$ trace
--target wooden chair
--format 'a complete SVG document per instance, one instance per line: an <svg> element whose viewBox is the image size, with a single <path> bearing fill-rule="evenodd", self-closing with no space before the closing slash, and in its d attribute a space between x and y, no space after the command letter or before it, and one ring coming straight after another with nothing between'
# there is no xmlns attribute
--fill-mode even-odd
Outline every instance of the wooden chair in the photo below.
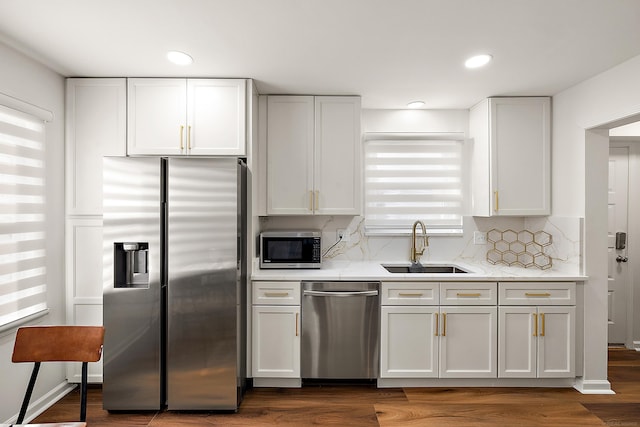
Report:
<svg viewBox="0 0 640 427"><path fill-rule="evenodd" d="M13 363L30 362L35 363L16 424L21 424L24 419L35 384L41 362L82 362L81 397L80 421L86 421L87 383L88 362L97 362L101 357L102 348L104 337L104 328L91 326L44 326L18 328L12 358Z"/></svg>

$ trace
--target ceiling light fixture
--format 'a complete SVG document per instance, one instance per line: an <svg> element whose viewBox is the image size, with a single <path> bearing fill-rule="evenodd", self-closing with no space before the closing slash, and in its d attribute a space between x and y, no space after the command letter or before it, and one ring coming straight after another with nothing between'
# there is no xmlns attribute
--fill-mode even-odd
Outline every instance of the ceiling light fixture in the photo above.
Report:
<svg viewBox="0 0 640 427"><path fill-rule="evenodd" d="M408 108L415 109L423 107L425 104L425 102L423 101L413 101L407 104L407 106Z"/></svg>
<svg viewBox="0 0 640 427"><path fill-rule="evenodd" d="M465 61L465 66L468 68L478 68L483 66L487 64L492 60L492 56L488 54L482 54L471 57Z"/></svg>
<svg viewBox="0 0 640 427"><path fill-rule="evenodd" d="M167 59L174 64L183 66L193 64L193 58L189 55L183 52L177 51L169 51L167 54Z"/></svg>

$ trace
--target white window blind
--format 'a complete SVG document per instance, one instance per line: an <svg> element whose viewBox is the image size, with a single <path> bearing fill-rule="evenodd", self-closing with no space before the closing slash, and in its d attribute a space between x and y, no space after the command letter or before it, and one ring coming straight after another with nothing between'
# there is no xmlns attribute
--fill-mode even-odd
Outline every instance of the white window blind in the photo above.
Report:
<svg viewBox="0 0 640 427"><path fill-rule="evenodd" d="M365 228L368 234L403 234L411 231L411 227L416 220L422 220L427 227L429 234L462 234L463 196L463 142L459 140L448 140L416 139L384 139L366 140L365 145Z"/></svg>
<svg viewBox="0 0 640 427"><path fill-rule="evenodd" d="M46 310L45 217L45 158L44 154L45 128L43 121L35 117L0 105L0 327Z"/></svg>

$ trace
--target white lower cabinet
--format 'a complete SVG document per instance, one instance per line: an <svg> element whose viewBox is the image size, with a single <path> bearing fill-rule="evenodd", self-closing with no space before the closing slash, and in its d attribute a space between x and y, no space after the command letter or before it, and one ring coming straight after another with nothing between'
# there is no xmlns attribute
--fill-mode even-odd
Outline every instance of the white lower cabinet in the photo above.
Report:
<svg viewBox="0 0 640 427"><path fill-rule="evenodd" d="M499 310L499 378L562 378L575 376L575 307L550 306L528 307L519 307L501 306Z"/></svg>
<svg viewBox="0 0 640 427"><path fill-rule="evenodd" d="M381 311L381 365L380 374L382 378L423 378L438 377L438 350L439 338L437 334L437 320L439 315L437 306L382 306Z"/></svg>
<svg viewBox="0 0 640 427"><path fill-rule="evenodd" d="M498 372L499 378L570 378L575 376L575 320L576 316L575 297L575 283L550 283L532 287L530 283L501 284L499 313ZM507 305L516 301L520 305Z"/></svg>
<svg viewBox="0 0 640 427"><path fill-rule="evenodd" d="M254 306L252 314L253 324L252 348L253 352L252 364L254 377L300 378L300 345L299 322L300 306Z"/></svg>
<svg viewBox="0 0 640 427"><path fill-rule="evenodd" d="M496 356L497 328L496 283L452 283L384 283L381 313L381 378L495 378L497 374L497 360ZM438 306L438 302L449 301L452 294L459 305ZM408 305L412 300L415 305Z"/></svg>
<svg viewBox="0 0 640 427"><path fill-rule="evenodd" d="M300 378L300 287L299 282L253 282L252 303L252 377L257 378Z"/></svg>
<svg viewBox="0 0 640 427"><path fill-rule="evenodd" d="M497 308L493 306L441 306L440 311L440 357L439 378L495 378L497 372L496 345L497 341L496 326Z"/></svg>

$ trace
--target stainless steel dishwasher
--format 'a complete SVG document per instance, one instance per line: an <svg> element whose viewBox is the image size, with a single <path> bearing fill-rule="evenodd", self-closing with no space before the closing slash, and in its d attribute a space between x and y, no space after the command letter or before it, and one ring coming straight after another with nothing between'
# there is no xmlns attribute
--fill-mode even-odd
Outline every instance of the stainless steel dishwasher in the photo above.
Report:
<svg viewBox="0 0 640 427"><path fill-rule="evenodd" d="M302 290L301 375L303 379L376 379L379 371L379 296L380 282L359 282L337 281L332 282L302 281Z"/></svg>

